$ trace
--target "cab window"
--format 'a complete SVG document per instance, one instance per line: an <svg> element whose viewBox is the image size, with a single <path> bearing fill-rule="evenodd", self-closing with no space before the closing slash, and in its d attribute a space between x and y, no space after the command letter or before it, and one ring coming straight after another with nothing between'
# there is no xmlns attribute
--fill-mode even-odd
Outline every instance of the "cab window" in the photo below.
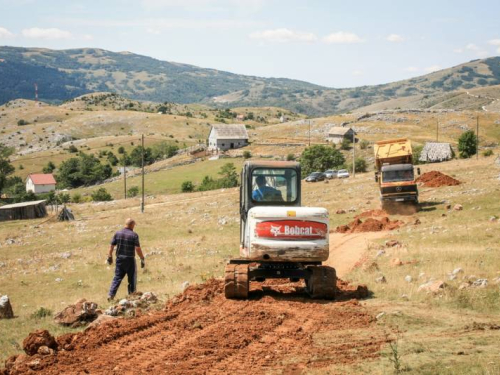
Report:
<svg viewBox="0 0 500 375"><path fill-rule="evenodd" d="M254 202L272 203L291 203L297 201L297 187L298 181L296 171L293 169L279 168L259 168L252 171L252 190L251 197Z"/></svg>

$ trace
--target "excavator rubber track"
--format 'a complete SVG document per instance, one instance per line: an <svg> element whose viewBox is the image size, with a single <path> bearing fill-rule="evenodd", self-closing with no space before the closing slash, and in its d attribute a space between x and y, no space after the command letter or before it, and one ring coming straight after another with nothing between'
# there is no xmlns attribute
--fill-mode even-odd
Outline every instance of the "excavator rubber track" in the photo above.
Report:
<svg viewBox="0 0 500 375"><path fill-rule="evenodd" d="M306 279L306 290L309 295L314 299L334 299L336 294L336 283L337 281L336 272L334 268L327 266L308 266L307 268L311 273L310 279Z"/></svg>
<svg viewBox="0 0 500 375"><path fill-rule="evenodd" d="M248 275L249 267L247 264L227 264L225 270L225 285L224 289L225 293L225 297L231 299L244 299L248 298L249 288L249 279Z"/></svg>

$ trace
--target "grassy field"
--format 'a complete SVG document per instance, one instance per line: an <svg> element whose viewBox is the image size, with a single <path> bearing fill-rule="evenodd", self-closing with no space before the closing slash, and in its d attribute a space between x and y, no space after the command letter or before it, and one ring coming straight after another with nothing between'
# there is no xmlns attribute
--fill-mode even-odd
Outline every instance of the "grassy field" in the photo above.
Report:
<svg viewBox="0 0 500 375"><path fill-rule="evenodd" d="M456 187L420 188L424 209L413 217L394 217L408 223L400 229L387 234L387 239L396 239L404 245L400 248L384 248L385 238L366 245L365 263L376 262L372 267L359 266L347 278L354 283L366 283L374 295L363 303L376 315L381 312L386 313L377 324L393 338L399 330L397 341L402 365L411 373L427 374L442 373L496 373L498 369L498 342L500 331L487 328L498 323L499 303L499 287L493 279L499 275L498 261L499 223L489 218L500 213L500 204L497 198L499 169L495 166L493 157L476 160L455 161L422 167L423 172L436 169L458 178L464 183ZM0 292L10 295L17 319L0 321L0 346L3 358L19 351L22 339L32 330L43 327L57 333L65 331L54 324L50 317L37 319L30 316L42 306L56 312L83 296L107 308L106 295L114 270L104 264L109 239L127 217L134 216L138 222L137 229L147 256L147 269L139 273L139 290L154 291L164 300L179 292L184 281L192 283L222 276L225 259L238 253L238 189L202 193L160 195L146 200L146 214L139 214L139 199L119 200L107 203L91 203L71 205L78 221L67 223L40 220L3 223L0 227ZM370 174L360 174L352 179L304 185L303 204L309 206L323 206L330 210L332 227L348 223L356 214L379 207L377 187ZM332 368L333 372L385 373L392 371L391 350L387 345L379 361L346 368ZM177 168L178 181L207 173L209 168L217 169L225 160ZM438 296L418 291L418 287L431 278L444 281L448 286ZM489 279L485 288L458 289L459 284L471 276ZM170 171L165 171L163 189L170 183L175 187ZM463 269L456 280L448 280L448 274L458 267ZM447 211L446 204L463 204L463 211ZM406 263L396 268L391 265L395 257ZM337 209L354 209L352 213L335 215ZM378 284L374 280L384 274L387 284ZM69 260L62 257L63 252L71 252ZM382 247L385 255L375 257ZM417 216L422 224L412 225ZM413 276L411 282L404 281L407 275ZM118 296L125 296L123 285Z"/></svg>

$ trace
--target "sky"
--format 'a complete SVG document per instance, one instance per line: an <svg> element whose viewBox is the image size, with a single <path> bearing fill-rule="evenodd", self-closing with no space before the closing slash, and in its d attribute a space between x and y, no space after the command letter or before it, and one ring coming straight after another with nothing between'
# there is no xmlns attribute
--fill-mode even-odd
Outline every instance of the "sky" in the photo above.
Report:
<svg viewBox="0 0 500 375"><path fill-rule="evenodd" d="M297 79L335 88L379 84L410 78L480 58L500 55L500 2L479 0L392 1L388 0L364 1L308 0L87 0L0 0L0 45L62 49L88 47L101 48L113 51L128 51L160 59L255 76L288 78Z"/></svg>

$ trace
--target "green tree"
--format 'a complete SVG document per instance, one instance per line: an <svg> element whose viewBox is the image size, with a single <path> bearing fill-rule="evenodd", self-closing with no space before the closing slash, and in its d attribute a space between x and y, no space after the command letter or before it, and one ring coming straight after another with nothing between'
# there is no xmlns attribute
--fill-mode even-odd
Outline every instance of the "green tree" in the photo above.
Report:
<svg viewBox="0 0 500 375"><path fill-rule="evenodd" d="M180 148L176 145L169 142L163 141L161 142L156 144L152 146L151 151L152 155L151 155L153 160L160 160L172 157L176 154L179 149Z"/></svg>
<svg viewBox="0 0 500 375"><path fill-rule="evenodd" d="M132 186L132 187L128 189L127 194L128 197L136 197L139 193L139 187L136 186Z"/></svg>
<svg viewBox="0 0 500 375"><path fill-rule="evenodd" d="M142 146L136 146L132 151L130 155L130 161L133 166L140 167L142 164L142 153L143 149ZM144 148L144 165L148 165L153 163L152 151L151 148Z"/></svg>
<svg viewBox="0 0 500 375"><path fill-rule="evenodd" d="M115 166L118 165L119 160L118 159L110 150L107 154L107 159L109 163L111 166Z"/></svg>
<svg viewBox="0 0 500 375"><path fill-rule="evenodd" d="M360 149L363 150L367 149L369 145L369 142L366 140L361 140L359 144Z"/></svg>
<svg viewBox="0 0 500 375"><path fill-rule="evenodd" d="M250 151L246 150L243 153L243 157L246 159L248 159L252 157L252 155Z"/></svg>
<svg viewBox="0 0 500 375"><path fill-rule="evenodd" d="M13 173L15 169L10 162L9 157L14 153L14 149L6 146L0 143L0 194L2 193L5 186L7 182L7 176Z"/></svg>
<svg viewBox="0 0 500 375"><path fill-rule="evenodd" d="M184 181L181 186L182 193L183 192L190 192L194 191L194 185L192 181Z"/></svg>
<svg viewBox="0 0 500 375"><path fill-rule="evenodd" d="M287 161L294 161L296 159L294 154L290 153L289 153L286 158Z"/></svg>
<svg viewBox="0 0 500 375"><path fill-rule="evenodd" d="M58 203L62 204L66 204L70 202L71 201L71 197L70 197L69 193L61 193L57 195L56 198L58 202Z"/></svg>
<svg viewBox="0 0 500 375"><path fill-rule="evenodd" d="M360 157L355 159L355 172L359 173L366 172L367 170L367 163L365 159Z"/></svg>
<svg viewBox="0 0 500 375"><path fill-rule="evenodd" d="M341 152L333 146L315 145L305 149L300 158L302 169L304 174L308 174L315 171L324 171L328 169L335 169L343 165L345 161L345 159Z"/></svg>
<svg viewBox="0 0 500 375"><path fill-rule="evenodd" d="M120 146L117 151L118 151L119 154L124 154L125 152L125 148L122 146Z"/></svg>
<svg viewBox="0 0 500 375"><path fill-rule="evenodd" d="M420 161L420 157L423 149L423 146L421 145L412 145L412 154L413 164L415 165L424 164L424 162Z"/></svg>
<svg viewBox="0 0 500 375"><path fill-rule="evenodd" d="M69 152L72 153L77 153L78 151L77 147L74 145L70 145L68 149Z"/></svg>
<svg viewBox="0 0 500 375"><path fill-rule="evenodd" d="M477 153L477 136L472 130L468 130L461 134L458 140L458 146L459 154L460 158L469 158Z"/></svg>
<svg viewBox="0 0 500 375"><path fill-rule="evenodd" d="M344 137L341 144L341 149L344 150L349 150L351 148L352 140L348 138Z"/></svg>
<svg viewBox="0 0 500 375"><path fill-rule="evenodd" d="M112 196L109 194L105 188L102 187L95 191L91 194L92 200L97 202L102 201L109 201L113 200Z"/></svg>
<svg viewBox="0 0 500 375"><path fill-rule="evenodd" d="M73 188L86 185L86 186L100 182L110 177L111 177L113 171L109 164L102 165L98 158L93 155L89 155L81 152L78 157L71 158L62 162L59 168L57 178L59 186L63 188Z"/></svg>
<svg viewBox="0 0 500 375"><path fill-rule="evenodd" d="M225 188L229 188L238 186L238 175L235 168L234 164L230 162L223 165L218 173L218 174L222 176L221 183L221 187Z"/></svg>
<svg viewBox="0 0 500 375"><path fill-rule="evenodd" d="M44 167L42 171L47 174L52 173L56 168L55 164L51 161L49 161L45 167Z"/></svg>

